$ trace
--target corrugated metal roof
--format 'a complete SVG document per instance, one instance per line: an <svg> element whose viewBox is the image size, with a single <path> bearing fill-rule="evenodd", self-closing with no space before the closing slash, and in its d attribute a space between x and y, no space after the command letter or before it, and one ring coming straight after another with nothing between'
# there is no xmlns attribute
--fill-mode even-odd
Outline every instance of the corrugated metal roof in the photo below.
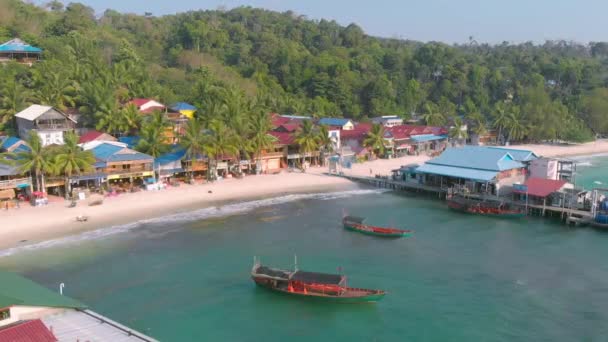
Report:
<svg viewBox="0 0 608 342"><path fill-rule="evenodd" d="M91 150L98 162L111 162L128 161L147 160L151 160L155 159L151 156L128 148L114 145L109 143L104 143L97 146Z"/></svg>
<svg viewBox="0 0 608 342"><path fill-rule="evenodd" d="M439 156L427 162L427 164L443 165L448 166L472 169L495 171L501 171L525 167L519 162L515 161L509 153L500 149L494 149L485 147L473 146L466 146L459 148L450 148L446 150Z"/></svg>
<svg viewBox="0 0 608 342"><path fill-rule="evenodd" d="M1 148L5 150L8 150L9 148L22 140L17 137L10 136L8 137L7 137L2 141Z"/></svg>
<svg viewBox="0 0 608 342"><path fill-rule="evenodd" d="M18 175L22 173L18 171L18 167L16 166L0 163L0 176L9 176Z"/></svg>
<svg viewBox="0 0 608 342"><path fill-rule="evenodd" d="M338 126L343 126L350 122L351 122L351 120L343 118L321 118L318 123L319 125Z"/></svg>
<svg viewBox="0 0 608 342"><path fill-rule="evenodd" d="M425 142L430 141L447 139L447 136L445 135L423 134L425 135L420 135L412 136L411 139L415 142Z"/></svg>
<svg viewBox="0 0 608 342"><path fill-rule="evenodd" d="M60 341L101 341L124 342L136 341L140 342L145 341L155 342L157 340L138 332L91 311L87 310L83 312L74 310L69 310L59 314L47 316L42 319L45 325L53 327L53 332Z"/></svg>
<svg viewBox="0 0 608 342"><path fill-rule="evenodd" d="M58 341L51 331L44 325L40 319L18 322L5 327L0 327L0 341L25 342L54 342Z"/></svg>
<svg viewBox="0 0 608 342"><path fill-rule="evenodd" d="M35 104L34 104L14 115L16 116L14 117L26 119L27 120L32 121L36 119L48 111L52 109L52 107L50 106L46 106Z"/></svg>
<svg viewBox="0 0 608 342"><path fill-rule="evenodd" d="M514 190L514 192L521 193L526 193L531 196L546 197L552 193L560 190L567 182L564 180L559 180L536 178L529 178L525 183L528 191Z"/></svg>
<svg viewBox="0 0 608 342"><path fill-rule="evenodd" d="M182 160L184 157L186 153L186 149L179 147L174 147L171 151L162 155L157 158L156 157L155 163L158 164L162 165Z"/></svg>
<svg viewBox="0 0 608 342"><path fill-rule="evenodd" d="M522 162L525 162L535 160L539 158L533 151L527 150L523 150L508 148L490 146L490 147L487 148L503 150L507 152L512 156L514 160Z"/></svg>
<svg viewBox="0 0 608 342"><path fill-rule="evenodd" d="M22 39L15 38L4 43L0 45L0 52L20 52L37 53L41 53L42 49L30 45L21 40Z"/></svg>
<svg viewBox="0 0 608 342"><path fill-rule="evenodd" d="M496 176L498 172L496 171L478 170L466 168L458 167L454 167L442 165L435 165L426 163L417 168L414 172L421 173L426 173L457 178L461 178L485 182L493 180Z"/></svg>
<svg viewBox="0 0 608 342"><path fill-rule="evenodd" d="M127 144L128 148L132 148L137 145L140 139L140 137L138 136L124 136L118 138L118 141Z"/></svg>
<svg viewBox="0 0 608 342"><path fill-rule="evenodd" d="M78 301L62 295L37 284L32 281L14 273L4 271L0 271L0 308L14 306L14 305L33 306L55 307L74 308L86 308L86 306Z"/></svg>
<svg viewBox="0 0 608 342"><path fill-rule="evenodd" d="M198 109L194 106L184 102L178 102L170 106L170 109L174 111L189 110L196 110Z"/></svg>
<svg viewBox="0 0 608 342"><path fill-rule="evenodd" d="M279 144L286 145L290 145L294 143L294 137L292 133L286 132L280 132L272 131L267 134L269 134L276 138Z"/></svg>

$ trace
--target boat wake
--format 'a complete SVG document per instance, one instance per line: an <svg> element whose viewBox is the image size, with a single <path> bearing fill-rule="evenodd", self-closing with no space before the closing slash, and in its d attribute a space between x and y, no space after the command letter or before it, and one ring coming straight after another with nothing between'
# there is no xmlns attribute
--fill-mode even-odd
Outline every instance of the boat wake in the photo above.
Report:
<svg viewBox="0 0 608 342"><path fill-rule="evenodd" d="M186 222L244 214L252 211L258 208L278 205L301 200L331 200L364 195L384 193L389 191L384 189L367 189L363 190L340 191L336 192L293 194L270 198L236 203L219 206L209 207L197 210L149 219L141 220L126 224L107 227L70 236L54 239L32 244L15 247L4 250L0 250L0 258L10 256L20 252L32 251L90 240L100 239L113 235L128 232L147 224L160 224Z"/></svg>

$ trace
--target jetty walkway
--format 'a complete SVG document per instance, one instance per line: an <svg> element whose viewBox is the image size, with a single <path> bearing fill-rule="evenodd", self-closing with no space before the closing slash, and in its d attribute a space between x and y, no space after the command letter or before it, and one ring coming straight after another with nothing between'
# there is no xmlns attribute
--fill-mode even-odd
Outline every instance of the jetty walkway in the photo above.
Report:
<svg viewBox="0 0 608 342"><path fill-rule="evenodd" d="M515 201L510 198L501 196L501 197L479 194L471 194L467 197L483 200L501 201L508 204L524 208L529 216L538 216L558 218L569 225L585 225L593 222L593 218L590 211L579 210L573 208L522 203L521 201ZM389 189L399 191L404 191L418 193L424 193L434 197L435 196L441 200L445 200L453 190L448 187L442 187L434 186L413 182L393 180L390 176L380 176L372 177L358 176L343 174L331 174L334 176L342 177L353 181L375 187Z"/></svg>

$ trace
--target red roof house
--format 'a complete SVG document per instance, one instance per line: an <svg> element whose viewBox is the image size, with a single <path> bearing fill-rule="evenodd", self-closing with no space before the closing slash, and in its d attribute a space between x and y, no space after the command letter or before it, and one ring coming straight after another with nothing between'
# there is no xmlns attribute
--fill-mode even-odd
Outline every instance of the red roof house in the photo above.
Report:
<svg viewBox="0 0 608 342"><path fill-rule="evenodd" d="M560 191L566 184L568 182L564 180L558 180L538 178L530 178L523 184L527 187L527 191L523 191L522 189L515 189L514 192L517 193L526 194L526 193L530 196L540 197L543 198L548 196L552 193Z"/></svg>
<svg viewBox="0 0 608 342"><path fill-rule="evenodd" d="M269 134L276 138L279 145L290 145L294 144L294 137L292 133L286 132L280 132L273 131L269 132Z"/></svg>
<svg viewBox="0 0 608 342"><path fill-rule="evenodd" d="M132 104L136 106L139 111L143 113L150 113L156 110L164 111L167 107L161 103L156 101L152 99L138 98L136 98L128 102L128 104Z"/></svg>
<svg viewBox="0 0 608 342"><path fill-rule="evenodd" d="M57 342L58 340L54 335L43 323L39 318L35 320L18 322L4 327L0 327L0 341L17 341L30 342L28 341L37 342Z"/></svg>
<svg viewBox="0 0 608 342"><path fill-rule="evenodd" d="M85 143L93 141L117 141L117 139L111 135L106 133L100 132L94 130L86 133L79 137L79 144Z"/></svg>

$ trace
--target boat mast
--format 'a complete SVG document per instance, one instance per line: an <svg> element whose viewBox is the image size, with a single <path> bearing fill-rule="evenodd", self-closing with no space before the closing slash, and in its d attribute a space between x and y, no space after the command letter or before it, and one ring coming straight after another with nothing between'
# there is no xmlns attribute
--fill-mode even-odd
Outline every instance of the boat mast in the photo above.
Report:
<svg viewBox="0 0 608 342"><path fill-rule="evenodd" d="M297 260L297 255L294 254L294 272L297 272L298 271Z"/></svg>

